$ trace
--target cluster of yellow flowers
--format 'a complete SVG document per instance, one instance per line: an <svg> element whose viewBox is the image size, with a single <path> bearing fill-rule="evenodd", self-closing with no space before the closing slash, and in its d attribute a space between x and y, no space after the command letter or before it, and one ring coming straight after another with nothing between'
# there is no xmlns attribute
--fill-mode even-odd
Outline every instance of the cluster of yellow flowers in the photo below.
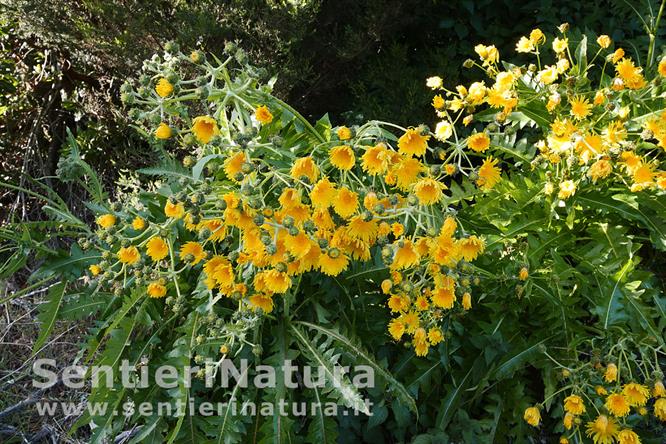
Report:
<svg viewBox="0 0 666 444"><path fill-rule="evenodd" d="M428 87L445 92L435 96L432 103L441 120L435 131L436 137L458 148L464 144L474 152L483 153L490 148L505 151L500 142L493 143L492 135L502 135L498 128L511 119L511 112L526 113L531 119L535 114L543 118L539 123L544 134L536 145L540 151L531 164L546 169L549 178L544 185L544 193L564 200L574 195L581 185L611 179L626 183L632 192L657 188L666 190L666 171L660 170L658 156L666 146L666 112L662 109L660 95L666 75L666 57L659 62L655 79L647 82L642 69L620 47L612 52L608 49L613 43L607 35L598 36L596 54L588 61L586 56L573 57L569 46L568 25L558 27L560 35L552 40L553 64L542 66L547 38L541 30L535 29L527 36L521 37L516 46L517 52L535 55L537 63L527 67L501 66L499 52L494 46L478 45L474 48L482 64L469 59L464 65L468 67L476 66L484 70L493 83L489 86L483 81L473 83L468 87L459 84L454 91L446 89L441 78L433 76L427 80ZM454 126L460 121L466 126L474 122L477 108L484 104L497 110L494 120L481 131L475 131L465 139L459 139ZM490 189L499 178L499 170L494 170L497 160L487 157L478 171L480 185ZM591 71L597 60L602 66L600 75ZM587 38L579 43L586 50L575 53L587 54ZM455 141L447 142L454 135Z"/></svg>
<svg viewBox="0 0 666 444"><path fill-rule="evenodd" d="M285 105L267 94L251 90L225 95L237 82L218 87L214 84L225 64L214 66L190 56L191 63L214 73L196 84L208 83L206 94L173 75L164 75L160 64L149 81L153 88L135 93L126 88L124 94L135 96L127 101L154 109L154 115L143 115L156 140L193 144L204 159L213 156L206 166L213 168L204 180L185 180L183 190L164 197L154 193L145 209L128 208L99 216L98 245L105 260L89 269L94 276L104 272L105 282L122 281L121 289L134 284L155 299L176 293L176 306L183 299L182 288L195 286L180 281L181 273L200 269L200 281L213 294L235 301L240 311L271 314L283 294L297 294L302 274L315 271L334 278L358 263L370 267L372 259L382 261L391 277L380 284L387 306L395 316L387 329L395 341L409 337L417 355L427 355L429 348L444 340L443 321L459 299L462 311L472 306L473 268L468 264L484 251L484 239L466 233L445 204L445 179L456 171L428 161L431 135L426 127L400 128L399 137L387 136L380 121L353 128L342 126L293 154L301 145L285 146L283 138L293 126L284 121ZM209 104L209 114L186 118L204 97ZM488 188L499 178L499 174L480 175L479 185ZM240 105L232 113L224 97L234 97ZM150 206L163 208L159 215L146 210ZM135 281L125 281L129 270L135 271ZM194 159L185 158L187 167L194 165ZM193 108L181 108L190 100ZM231 119L239 118L237 129Z"/></svg>
<svg viewBox="0 0 666 444"><path fill-rule="evenodd" d="M649 348L635 353L628 350L624 339L610 349L611 355L615 350L619 359L617 363L609 362L604 366L599 359L594 358L587 362L581 362L579 367L574 369L565 367L561 369L562 381L569 384L550 395L547 399L567 393L562 402L562 429L564 433L559 440L560 444L567 444L572 440L579 443L583 434L591 438L595 444L640 444L640 437L636 430L640 422L648 420L653 417L662 422L666 422L666 388L663 381L663 373L659 365L658 356L664 353L658 348ZM524 411L524 420L533 427L539 427L541 423L541 410L544 403L529 407ZM628 360L627 356L633 356L632 361ZM644 383L636 382L640 378Z"/></svg>

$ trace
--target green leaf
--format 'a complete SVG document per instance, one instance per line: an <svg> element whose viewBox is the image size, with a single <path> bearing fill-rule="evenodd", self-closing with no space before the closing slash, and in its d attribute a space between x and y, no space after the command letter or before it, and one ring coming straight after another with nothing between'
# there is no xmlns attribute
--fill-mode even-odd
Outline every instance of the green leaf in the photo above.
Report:
<svg viewBox="0 0 666 444"><path fill-rule="evenodd" d="M49 335L55 323L65 292L67 284L64 280L50 288L48 295L48 302L40 306L40 313L37 317L41 323L40 332L38 337L33 346L33 354L38 352L45 342Z"/></svg>

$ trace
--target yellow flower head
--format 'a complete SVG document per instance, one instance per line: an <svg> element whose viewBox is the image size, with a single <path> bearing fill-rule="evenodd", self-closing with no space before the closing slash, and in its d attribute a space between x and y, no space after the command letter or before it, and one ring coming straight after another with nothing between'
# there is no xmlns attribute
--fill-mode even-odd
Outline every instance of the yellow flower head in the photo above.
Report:
<svg viewBox="0 0 666 444"><path fill-rule="evenodd" d="M308 156L309 157L305 157L297 159L292 167L290 173L293 179L299 179L302 177L307 177L310 183L314 183L317 179L319 172L319 170L312 157Z"/></svg>
<svg viewBox="0 0 666 444"><path fill-rule="evenodd" d="M217 123L213 117L207 116L198 116L193 119L192 124L192 132L197 140L201 143L206 144L210 142L214 136L219 135L219 129Z"/></svg>
<svg viewBox="0 0 666 444"><path fill-rule="evenodd" d="M576 395L568 395L564 400L564 411L565 411L574 415L579 415L585 413L585 404L580 396Z"/></svg>
<svg viewBox="0 0 666 444"><path fill-rule="evenodd" d="M342 217L346 219L353 215L356 211L358 207L359 203L358 199L358 195L354 192L345 187L343 187L337 192L333 202L333 207L336 213Z"/></svg>
<svg viewBox="0 0 666 444"><path fill-rule="evenodd" d="M319 208L326 208L332 205L337 194L337 191L334 184L330 182L328 178L324 177L316 183L310 193L310 198L313 206Z"/></svg>
<svg viewBox="0 0 666 444"><path fill-rule="evenodd" d="M152 298L160 298L165 296L167 291L166 287L159 282L152 282L147 286L147 291L148 295Z"/></svg>
<svg viewBox="0 0 666 444"><path fill-rule="evenodd" d="M140 260L141 256L138 250L135 246L131 246L127 247L123 247L118 250L117 256L120 262L126 264L131 265L135 264Z"/></svg>
<svg viewBox="0 0 666 444"><path fill-rule="evenodd" d="M95 264L89 266L89 270L92 275L95 276L99 275L101 272L101 268L99 265Z"/></svg>
<svg viewBox="0 0 666 444"><path fill-rule="evenodd" d="M146 221L142 218L138 216L136 217L135 217L132 223L132 226L135 230L140 231L144 229L146 225Z"/></svg>
<svg viewBox="0 0 666 444"><path fill-rule="evenodd" d="M164 212L167 217L178 219L184 215L184 205L181 203L173 203L170 201L168 199L165 205Z"/></svg>
<svg viewBox="0 0 666 444"><path fill-rule="evenodd" d="M519 272L518 275L519 280L524 281L529 277L529 272L527 267L522 267Z"/></svg>
<svg viewBox="0 0 666 444"><path fill-rule="evenodd" d="M429 135L422 135L420 129L408 129L398 140L398 148L401 153L414 156L421 156L425 154L428 145Z"/></svg>
<svg viewBox="0 0 666 444"><path fill-rule="evenodd" d="M558 54L565 52L568 47L568 39L566 38L555 38L552 43L553 50Z"/></svg>
<svg viewBox="0 0 666 444"><path fill-rule="evenodd" d="M575 194L576 190L576 183L571 180L565 180L567 181L563 181L560 185L560 189L558 194L558 198L561 199L566 199Z"/></svg>
<svg viewBox="0 0 666 444"><path fill-rule="evenodd" d="M364 171L371 175L376 175L385 173L388 167L389 154L385 144L381 143L367 148L361 159L362 160L361 165Z"/></svg>
<svg viewBox="0 0 666 444"><path fill-rule="evenodd" d="M398 341L402 337L405 332L405 324L401 320L397 319L392 319L389 323L388 329L389 333L394 340Z"/></svg>
<svg viewBox="0 0 666 444"><path fill-rule="evenodd" d="M155 131L155 137L159 139L165 140L170 138L172 135L172 131L168 124L161 122Z"/></svg>
<svg viewBox="0 0 666 444"><path fill-rule="evenodd" d="M641 406L645 405L650 395L649 390L646 386L632 382L625 385L623 388L622 392L632 407Z"/></svg>
<svg viewBox="0 0 666 444"><path fill-rule="evenodd" d="M464 310L469 310L472 308L472 304L471 295L468 291L463 294L462 301L462 306Z"/></svg>
<svg viewBox="0 0 666 444"><path fill-rule="evenodd" d="M441 77L437 76L433 76L426 79L426 86L434 90L437 89L442 88L443 84L443 80Z"/></svg>
<svg viewBox="0 0 666 444"><path fill-rule="evenodd" d="M391 265L391 269L397 270L409 268L419 263L420 258L419 254L412 241L406 240L397 242L399 248L397 248Z"/></svg>
<svg viewBox="0 0 666 444"><path fill-rule="evenodd" d="M269 124L273 121L273 116L271 112L269 110L267 106L263 105L258 107L257 107L255 111L255 117L257 121L264 125Z"/></svg>
<svg viewBox="0 0 666 444"><path fill-rule="evenodd" d="M444 337L442 332L441 329L433 327L428 330L428 339L431 344L433 346L438 344L443 341Z"/></svg>
<svg viewBox="0 0 666 444"><path fill-rule="evenodd" d="M494 159L490 156L485 159L478 171L478 178L476 181L476 183L482 190L487 191L491 190L500 180L501 176L501 170L496 166L499 161L498 159Z"/></svg>
<svg viewBox="0 0 666 444"><path fill-rule="evenodd" d="M461 239L456 242L460 249L460 254L467 262L475 260L484 250L485 248L485 243L483 239L476 236L477 235L473 235L466 238Z"/></svg>
<svg viewBox="0 0 666 444"><path fill-rule="evenodd" d="M441 95L438 94L433 97L432 102L432 106L437 110L443 109L446 103L444 99Z"/></svg>
<svg viewBox="0 0 666 444"><path fill-rule="evenodd" d="M342 126L337 129L336 133L338 137L338 139L343 141L348 140L352 138L352 133L351 129L345 126Z"/></svg>
<svg viewBox="0 0 666 444"><path fill-rule="evenodd" d="M455 290L453 286L444 286L442 287L436 287L433 291L431 296L433 304L438 307L448 309L452 308L456 299Z"/></svg>
<svg viewBox="0 0 666 444"><path fill-rule="evenodd" d="M520 53L528 53L534 51L535 47L535 44L531 40L524 36L519 39L519 40L516 45L516 51Z"/></svg>
<svg viewBox="0 0 666 444"><path fill-rule="evenodd" d="M268 313L272 312L273 308L273 301L272 297L264 294L257 294L250 296L249 301L250 305L255 309L261 309L264 313Z"/></svg>
<svg viewBox="0 0 666 444"><path fill-rule="evenodd" d="M414 193L418 199L421 205L431 205L439 202L442 196L442 190L447 188L444 184L432 178L423 178L414 184Z"/></svg>
<svg viewBox="0 0 666 444"><path fill-rule="evenodd" d="M611 45L611 38L607 35L601 35L596 39L597 43L601 48L606 49Z"/></svg>
<svg viewBox="0 0 666 444"><path fill-rule="evenodd" d="M440 141L445 141L451 137L453 133L453 127L450 122L445 120L438 123L435 128L435 138Z"/></svg>
<svg viewBox="0 0 666 444"><path fill-rule="evenodd" d="M160 97L166 97L172 94L172 93L174 89L173 85L165 78L161 78L156 85L155 90Z"/></svg>
<svg viewBox="0 0 666 444"><path fill-rule="evenodd" d="M665 57L659 62L658 67L658 72L662 77L666 77L666 57Z"/></svg>
<svg viewBox="0 0 666 444"><path fill-rule="evenodd" d="M546 42L546 38L543 32L538 28L536 28L530 32L529 39L534 45L540 45Z"/></svg>
<svg viewBox="0 0 666 444"><path fill-rule="evenodd" d="M655 401L654 406L654 413L655 417L656 417L662 421L666 421L666 398L660 398Z"/></svg>
<svg viewBox="0 0 666 444"><path fill-rule="evenodd" d="M116 216L112 214L106 214L99 216L96 221L98 225L104 229L108 229L115 225L116 221Z"/></svg>
<svg viewBox="0 0 666 444"><path fill-rule="evenodd" d="M618 371L617 366L613 363L609 363L607 366L604 376L604 380L609 383L617 380L617 375Z"/></svg>
<svg viewBox="0 0 666 444"><path fill-rule="evenodd" d="M625 429L620 431L617 437L619 444L641 444L640 438L638 434L636 434L633 430L629 429Z"/></svg>
<svg viewBox="0 0 666 444"><path fill-rule="evenodd" d="M476 152L485 152L489 148L490 144L490 140L488 136L484 131L479 133L475 133L468 137L467 142L467 147Z"/></svg>
<svg viewBox="0 0 666 444"><path fill-rule="evenodd" d="M355 163L355 156L353 151L351 147L346 145L342 145L334 147L330 150L329 156L331 164L336 168L345 171L350 170L354 167Z"/></svg>
<svg viewBox="0 0 666 444"><path fill-rule="evenodd" d="M587 428L586 433L588 437L592 437L594 444L611 444L615 442L615 439L618 433L618 428L616 420L605 415L600 415L593 421L587 423Z"/></svg>
<svg viewBox="0 0 666 444"><path fill-rule="evenodd" d="M331 249L327 254L321 254L319 258L318 266L321 272L329 276L336 276L346 269L349 263L349 258L335 249Z"/></svg>
<svg viewBox="0 0 666 444"><path fill-rule="evenodd" d="M652 392L652 396L656 398L662 397L666 397L666 389L663 382L661 380L657 380L654 384Z"/></svg>
<svg viewBox="0 0 666 444"><path fill-rule="evenodd" d="M529 407L525 410L524 415L524 420L530 425L534 427L538 427L540 423L541 419L540 411L537 407L533 406L534 407Z"/></svg>
<svg viewBox="0 0 666 444"><path fill-rule="evenodd" d="M193 265L197 264L206 257L206 253L203 248L201 244L197 242L190 241L182 245L180 252L180 256L181 260L188 260Z"/></svg>
<svg viewBox="0 0 666 444"><path fill-rule="evenodd" d="M575 415L571 413L567 412L564 417L563 420L563 424L566 430L571 430L572 427L575 419Z"/></svg>
<svg viewBox="0 0 666 444"><path fill-rule="evenodd" d="M570 102L571 110L570 112L573 117L579 120L586 118L590 114L592 106L588 99L580 96L575 96Z"/></svg>
<svg viewBox="0 0 666 444"><path fill-rule="evenodd" d="M607 397L605 404L606 407L611 414L617 417L623 417L627 415L630 411L630 407L628 399L622 394L618 393L613 393Z"/></svg>
<svg viewBox="0 0 666 444"><path fill-rule="evenodd" d="M169 251L167 243L163 239L159 237L153 237L147 242L146 247L146 252L149 257L155 262L159 261L163 259L168 255Z"/></svg>

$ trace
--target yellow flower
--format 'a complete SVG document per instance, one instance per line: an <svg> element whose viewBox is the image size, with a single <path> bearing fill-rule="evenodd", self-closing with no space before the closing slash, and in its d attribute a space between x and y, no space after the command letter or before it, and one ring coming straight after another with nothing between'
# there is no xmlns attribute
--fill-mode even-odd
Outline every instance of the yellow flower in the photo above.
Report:
<svg viewBox="0 0 666 444"><path fill-rule="evenodd" d="M618 48L611 56L611 60L614 64L616 63L624 57L625 53L623 49L622 48Z"/></svg>
<svg viewBox="0 0 666 444"><path fill-rule="evenodd" d="M406 157L402 159L390 172L385 179L388 184L394 184L400 189L404 191L408 190L411 185L417 180L419 175L424 169L423 164L418 159ZM391 183L389 179L394 179Z"/></svg>
<svg viewBox="0 0 666 444"><path fill-rule="evenodd" d="M290 173L293 179L299 179L302 177L307 177L310 183L314 183L317 179L319 172L318 166L314 163L312 156L297 159L292 167Z"/></svg>
<svg viewBox="0 0 666 444"><path fill-rule="evenodd" d="M654 406L654 415L659 419L662 421L666 421L666 398L660 398L655 401Z"/></svg>
<svg viewBox="0 0 666 444"><path fill-rule="evenodd" d="M235 281L233 268L230 262L223 256L216 255L203 264L203 269L207 277L206 282L207 286L211 289L217 286L224 294L228 294L233 288Z"/></svg>
<svg viewBox="0 0 666 444"><path fill-rule="evenodd" d="M640 438L638 434L636 434L633 430L629 429L625 429L620 431L617 437L619 444L641 444Z"/></svg>
<svg viewBox="0 0 666 444"><path fill-rule="evenodd" d="M568 412L574 415L579 415L585 412L585 403L583 403L583 398L577 395L568 395L564 400L564 411Z"/></svg>
<svg viewBox="0 0 666 444"><path fill-rule="evenodd" d="M632 382L624 385L622 392L632 407L641 406L645 405L650 395L649 390L646 386Z"/></svg>
<svg viewBox="0 0 666 444"><path fill-rule="evenodd" d="M441 329L433 327L428 330L428 339L429 341L433 346L438 344L443 341L444 337L442 332Z"/></svg>
<svg viewBox="0 0 666 444"><path fill-rule="evenodd" d="M498 159L494 159L490 156L485 159L478 171L478 178L476 181L477 186L478 186L485 191L489 191L500 181L501 175L501 170L496 166L499 160Z"/></svg>
<svg viewBox="0 0 666 444"><path fill-rule="evenodd" d="M567 412L564 417L563 420L563 424L566 430L570 430L573 426L573 424L575 417L576 416L571 413Z"/></svg>
<svg viewBox="0 0 666 444"><path fill-rule="evenodd" d="M476 152L485 152L489 148L490 144L490 140L488 136L484 131L480 133L475 133L468 137L467 142L467 147Z"/></svg>
<svg viewBox="0 0 666 444"><path fill-rule="evenodd" d="M609 412L615 416L619 417L623 417L627 415L630 410L630 406L627 398L623 394L617 393L613 393L607 397L605 405Z"/></svg>
<svg viewBox="0 0 666 444"><path fill-rule="evenodd" d="M533 406L534 407L529 407L525 410L524 415L524 420L530 425L534 427L538 427L540 422L541 418L540 412L538 408Z"/></svg>
<svg viewBox="0 0 666 444"><path fill-rule="evenodd" d="M414 185L414 193L418 199L421 205L431 205L439 202L442 196L442 190L447 188L446 186L440 182L431 178L423 178Z"/></svg>
<svg viewBox="0 0 666 444"><path fill-rule="evenodd" d="M661 397L666 397L666 389L663 382L661 380L657 380L656 382L655 380L654 386L652 392L652 396L656 398Z"/></svg>
<svg viewBox="0 0 666 444"><path fill-rule="evenodd" d="M170 138L172 135L172 131L168 124L167 124L163 122L162 121L155 131L155 136L159 139L165 140Z"/></svg>
<svg viewBox="0 0 666 444"><path fill-rule="evenodd" d="M442 88L443 84L443 80L441 77L437 76L433 76L426 79L426 86L434 90L437 89Z"/></svg>
<svg viewBox="0 0 666 444"><path fill-rule="evenodd" d="M651 165L646 163L641 162L633 171L632 174L633 183L631 187L631 191L640 191L646 188L651 188L654 184L654 179L655 175Z"/></svg>
<svg viewBox="0 0 666 444"><path fill-rule="evenodd" d="M321 254L319 257L318 266L321 272L329 276L336 276L347 268L349 261L348 257L335 249L331 249L328 254Z"/></svg>
<svg viewBox="0 0 666 444"><path fill-rule="evenodd" d="M380 144L367 148L362 157L362 161L361 165L364 171L371 175L384 174L388 167L389 154L385 144L379 143Z"/></svg>
<svg viewBox="0 0 666 444"><path fill-rule="evenodd" d="M192 131L196 138L199 142L205 144L209 143L211 139L215 136L219 134L219 129L216 120L209 116L198 116L193 119L192 124Z"/></svg>
<svg viewBox="0 0 666 444"><path fill-rule="evenodd" d="M631 89L637 89L642 87L646 84L642 74L642 68L635 66L633 61L629 58L624 58L615 67L618 77L621 78L626 86Z"/></svg>
<svg viewBox="0 0 666 444"><path fill-rule="evenodd" d="M255 117L257 121L264 125L269 124L273 121L273 116L271 112L269 110L267 106L263 105L258 107L257 107L255 111Z"/></svg>
<svg viewBox="0 0 666 444"><path fill-rule="evenodd" d="M421 156L425 154L427 147L427 143L430 137L429 135L422 135L419 129L408 129L398 140L398 147L400 152L406 154L416 156Z"/></svg>
<svg viewBox="0 0 666 444"><path fill-rule="evenodd" d="M355 163L355 157L353 151L351 147L346 145L341 145L331 148L329 155L330 161L333 166L343 171L352 169Z"/></svg>
<svg viewBox="0 0 666 444"><path fill-rule="evenodd" d="M264 294L257 294L250 296L249 301L251 306L256 309L261 309L264 313L268 313L272 312L273 308L273 301L272 297Z"/></svg>
<svg viewBox="0 0 666 444"><path fill-rule="evenodd" d="M101 267L98 265L94 264L89 266L89 270L92 275L95 276L99 275L101 272Z"/></svg>
<svg viewBox="0 0 666 444"><path fill-rule="evenodd" d="M146 247L146 251L147 255L151 257L152 260L156 262L162 260L168 255L169 251L167 243L163 239L159 237L153 237L147 242Z"/></svg>
<svg viewBox="0 0 666 444"><path fill-rule="evenodd" d="M583 119L589 115L591 111L592 106L587 98L577 96L570 100L571 110L570 112L573 117L579 120Z"/></svg>
<svg viewBox="0 0 666 444"><path fill-rule="evenodd" d="M174 89L172 84L165 78L161 78L158 82L155 88L155 90L160 97L166 97L172 94L172 93Z"/></svg>
<svg viewBox="0 0 666 444"><path fill-rule="evenodd" d="M398 340L402 337L405 332L405 324L401 320L397 319L392 319L389 323L388 330L390 334L394 340Z"/></svg>
<svg viewBox="0 0 666 444"><path fill-rule="evenodd" d="M263 284L265 285L266 289L273 293L284 293L290 288L291 284L291 279L285 272L281 272L276 270L270 270L259 273L255 277L255 281L258 279L263 279Z"/></svg>
<svg viewBox="0 0 666 444"><path fill-rule="evenodd" d="M529 272L527 268L528 267L522 267L519 272L518 275L519 280L524 281L529 277Z"/></svg>
<svg viewBox="0 0 666 444"><path fill-rule="evenodd" d="M595 388L595 392L600 396L604 396L607 395L607 390L602 386L596 386Z"/></svg>
<svg viewBox="0 0 666 444"><path fill-rule="evenodd" d="M346 126L342 126L337 129L336 133L338 137L338 139L343 141L351 139L352 135L352 131L347 127Z"/></svg>
<svg viewBox="0 0 666 444"><path fill-rule="evenodd" d="M612 165L607 159L601 159L592 164L587 174L592 180L594 184L598 180L608 177L612 171Z"/></svg>
<svg viewBox="0 0 666 444"><path fill-rule="evenodd" d="M576 190L576 184L571 180L565 180L567 181L563 181L560 185L560 189L558 194L558 198L561 199L566 199L575 194Z"/></svg>
<svg viewBox="0 0 666 444"><path fill-rule="evenodd" d="M618 432L617 422L612 418L610 418L605 415L600 415L593 421L587 423L587 428L586 433L588 437L592 437L594 444L613 444Z"/></svg>
<svg viewBox="0 0 666 444"><path fill-rule="evenodd" d="M360 240L367 243L369 242L373 242L377 239L378 227L377 220L373 219L369 221L366 221L363 216L354 216L350 221L347 227L347 233L350 238Z"/></svg>
<svg viewBox="0 0 666 444"><path fill-rule="evenodd" d="M419 254L411 240L403 240L398 242L398 247L393 258L393 262L391 264L391 269L398 270L412 267L418 263L420 259Z"/></svg>
<svg viewBox="0 0 666 444"><path fill-rule="evenodd" d="M568 39L566 38L555 38L552 43L553 50L557 53L559 54L565 52L568 47Z"/></svg>
<svg viewBox="0 0 666 444"><path fill-rule="evenodd" d="M160 298L165 296L167 291L166 287L160 283L158 282L152 282L147 286L147 291L148 295L152 298Z"/></svg>
<svg viewBox="0 0 666 444"><path fill-rule="evenodd" d="M658 70L659 74L663 77L666 77L666 57L663 57L658 66Z"/></svg>
<svg viewBox="0 0 666 444"><path fill-rule="evenodd" d="M119 261L125 264L133 265L139 261L141 256L138 250L135 246L130 246L128 247L124 247L120 248L117 254Z"/></svg>
<svg viewBox="0 0 666 444"><path fill-rule="evenodd" d="M465 260L469 262L475 260L479 254L483 252L485 248L485 243L483 239L476 236L477 235L473 235L466 238L461 239L456 242L460 249L460 253Z"/></svg>
<svg viewBox="0 0 666 444"><path fill-rule="evenodd" d="M180 256L181 260L189 260L193 266L195 265L206 257L206 253L203 248L201 244L197 242L190 241L182 245L180 252Z"/></svg>
<svg viewBox="0 0 666 444"><path fill-rule="evenodd" d="M530 32L529 40L535 45L539 45L545 43L546 39L546 38L544 34L539 28L536 28Z"/></svg>
<svg viewBox="0 0 666 444"><path fill-rule="evenodd" d="M435 130L435 138L441 141L445 141L451 137L453 133L453 127L449 121L441 121L436 125Z"/></svg>
<svg viewBox="0 0 666 444"><path fill-rule="evenodd" d="M617 375L618 371L617 366L613 363L609 363L607 366L604 376L604 380L609 383L613 382L617 380Z"/></svg>
<svg viewBox="0 0 666 444"><path fill-rule="evenodd" d="M393 285L391 280L390 279L386 279L382 281L381 286L382 292L385 294L389 294L391 289Z"/></svg>
<svg viewBox="0 0 666 444"><path fill-rule="evenodd" d="M99 226L105 229L108 229L115 225L116 221L116 219L115 215L111 214L105 214L100 216L99 216L96 221Z"/></svg>
<svg viewBox="0 0 666 444"><path fill-rule="evenodd" d="M404 227L405 226L400 223L396 222L391 225L391 231L394 237L397 238L401 236L404 232Z"/></svg>
<svg viewBox="0 0 666 444"><path fill-rule="evenodd" d="M343 186L336 194L336 196L333 202L333 208L337 214L344 218L348 218L356 212L359 203L358 199L358 195L354 192Z"/></svg>
<svg viewBox="0 0 666 444"><path fill-rule="evenodd" d="M495 63L499 62L499 53L494 45L487 46L482 44L477 44L474 49L479 56L482 61L484 61L484 65Z"/></svg>
<svg viewBox="0 0 666 444"><path fill-rule="evenodd" d="M487 92L487 88L483 82L475 82L470 85L468 93L466 98L469 103L473 105L477 105L482 103L485 97Z"/></svg>
<svg viewBox="0 0 666 444"><path fill-rule="evenodd" d="M135 230L140 231L144 229L146 225L146 221L142 218L138 216L136 217L135 217L132 223L132 226Z"/></svg>
<svg viewBox="0 0 666 444"><path fill-rule="evenodd" d="M601 48L606 49L611 45L611 40L609 36L607 35L600 35L596 40L598 44Z"/></svg>
<svg viewBox="0 0 666 444"><path fill-rule="evenodd" d="M569 444L569 441L566 437L562 436L559 440L559 444Z"/></svg>
<svg viewBox="0 0 666 444"><path fill-rule="evenodd" d="M472 304L471 295L468 291L463 294L462 301L462 306L464 310L468 310L472 308Z"/></svg>
<svg viewBox="0 0 666 444"><path fill-rule="evenodd" d="M453 307L454 303L456 300L455 290L453 286L447 286L443 287L438 287L434 289L431 296L433 304L438 307L449 309Z"/></svg>
<svg viewBox="0 0 666 444"><path fill-rule="evenodd" d="M168 200L165 205L164 212L167 217L178 219L184 215L184 205L181 203L173 203Z"/></svg>
<svg viewBox="0 0 666 444"><path fill-rule="evenodd" d="M436 110L440 110L441 109L445 106L445 102L444 98L440 95L439 94L435 96L434 96L432 101L432 105Z"/></svg>
<svg viewBox="0 0 666 444"><path fill-rule="evenodd" d="M326 176L316 183L310 193L310 198L313 206L319 208L327 208L332 205L337 195L337 190L335 189L335 185L330 182Z"/></svg>
<svg viewBox="0 0 666 444"><path fill-rule="evenodd" d="M546 66L543 70L539 72L537 79L548 86L557 80L559 74L557 66Z"/></svg>
<svg viewBox="0 0 666 444"><path fill-rule="evenodd" d="M527 53L532 52L535 48L534 44L531 40L524 36L519 39L519 40L516 45L516 51L520 53Z"/></svg>

